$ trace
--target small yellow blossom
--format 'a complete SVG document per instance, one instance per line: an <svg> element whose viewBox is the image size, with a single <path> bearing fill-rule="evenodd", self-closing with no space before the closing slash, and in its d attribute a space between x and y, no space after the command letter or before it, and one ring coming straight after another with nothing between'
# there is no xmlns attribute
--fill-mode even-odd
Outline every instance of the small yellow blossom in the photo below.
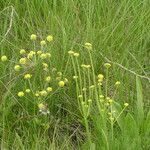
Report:
<svg viewBox="0 0 150 150"><path fill-rule="evenodd" d="M58 77L59 76L62 76L63 75L62 72L57 72Z"/></svg>
<svg viewBox="0 0 150 150"><path fill-rule="evenodd" d="M50 58L51 56L51 54L50 53L46 53L47 58Z"/></svg>
<svg viewBox="0 0 150 150"><path fill-rule="evenodd" d="M48 64L46 63L42 63L42 64L44 68L48 68Z"/></svg>
<svg viewBox="0 0 150 150"><path fill-rule="evenodd" d="M106 63L105 62L104 67L108 68L107 69L111 67L111 64L110 63Z"/></svg>
<svg viewBox="0 0 150 150"><path fill-rule="evenodd" d="M53 40L53 36L52 35L48 35L50 36L46 36L48 37L46 38L48 42L54 41Z"/></svg>
<svg viewBox="0 0 150 150"><path fill-rule="evenodd" d="M71 50L69 51L68 52L69 55L74 55L74 51Z"/></svg>
<svg viewBox="0 0 150 150"><path fill-rule="evenodd" d="M25 95L23 91L19 91L21 92L18 92L18 97L23 97Z"/></svg>
<svg viewBox="0 0 150 150"><path fill-rule="evenodd" d="M46 82L50 82L51 81L51 77L49 76L48 75L45 79Z"/></svg>
<svg viewBox="0 0 150 150"><path fill-rule="evenodd" d="M40 92L38 91L36 91L35 94L36 97L39 97L40 96Z"/></svg>
<svg viewBox="0 0 150 150"><path fill-rule="evenodd" d="M124 106L127 107L130 105L128 103L124 103Z"/></svg>
<svg viewBox="0 0 150 150"><path fill-rule="evenodd" d="M46 41L44 40L43 39L40 43L41 47L42 46L46 45Z"/></svg>
<svg viewBox="0 0 150 150"><path fill-rule="evenodd" d="M25 91L26 93L30 93L32 91L30 89L26 89Z"/></svg>
<svg viewBox="0 0 150 150"><path fill-rule="evenodd" d="M44 53L43 52L40 56L41 59L46 59L47 57L48 56Z"/></svg>
<svg viewBox="0 0 150 150"><path fill-rule="evenodd" d="M75 57L79 57L79 53L75 53L73 54Z"/></svg>
<svg viewBox="0 0 150 150"><path fill-rule="evenodd" d="M5 55L4 54L1 58L1 61L4 62L8 60L7 56Z"/></svg>
<svg viewBox="0 0 150 150"><path fill-rule="evenodd" d="M118 81L114 84L117 86L119 86L121 84L120 81Z"/></svg>
<svg viewBox="0 0 150 150"><path fill-rule="evenodd" d="M23 65L25 65L27 62L27 58L20 58L19 63Z"/></svg>
<svg viewBox="0 0 150 150"><path fill-rule="evenodd" d="M42 53L42 51L40 50L36 52L38 53L36 54L41 55Z"/></svg>
<svg viewBox="0 0 150 150"><path fill-rule="evenodd" d="M37 38L38 37L34 34L31 34L30 39L32 40L36 40Z"/></svg>
<svg viewBox="0 0 150 150"><path fill-rule="evenodd" d="M48 94L46 90L42 90L41 92L40 90L40 95L43 96L47 96L47 94Z"/></svg>
<svg viewBox="0 0 150 150"><path fill-rule="evenodd" d="M87 42L84 44L85 48L87 48L89 50L93 49L92 48L92 44Z"/></svg>
<svg viewBox="0 0 150 150"><path fill-rule="evenodd" d="M26 54L26 51L23 49L21 49L20 52L21 55Z"/></svg>
<svg viewBox="0 0 150 150"><path fill-rule="evenodd" d="M101 74L99 74L98 77L98 82L102 82L104 78L105 77Z"/></svg>
<svg viewBox="0 0 150 150"><path fill-rule="evenodd" d="M21 67L20 65L15 65L14 68L15 71L20 71Z"/></svg>
<svg viewBox="0 0 150 150"><path fill-rule="evenodd" d="M58 87L64 87L65 86L65 82L63 81L59 81L58 85L60 86Z"/></svg>
<svg viewBox="0 0 150 150"><path fill-rule="evenodd" d="M47 92L52 92L53 88L52 90L52 87L47 87L46 91L47 89Z"/></svg>
<svg viewBox="0 0 150 150"><path fill-rule="evenodd" d="M29 79L33 76L30 74L25 74L24 77L24 79Z"/></svg>

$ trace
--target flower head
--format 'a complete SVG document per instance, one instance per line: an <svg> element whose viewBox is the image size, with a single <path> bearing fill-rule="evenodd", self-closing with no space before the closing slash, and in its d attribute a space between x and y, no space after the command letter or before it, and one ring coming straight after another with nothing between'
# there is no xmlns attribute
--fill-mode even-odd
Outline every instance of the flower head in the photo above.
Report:
<svg viewBox="0 0 150 150"><path fill-rule="evenodd" d="M4 54L1 58L1 61L4 62L8 60L7 56L5 55Z"/></svg>
<svg viewBox="0 0 150 150"><path fill-rule="evenodd" d="M119 86L121 84L120 81L118 81L114 84L117 86Z"/></svg>
<svg viewBox="0 0 150 150"><path fill-rule="evenodd" d="M47 91L46 90L42 90L41 92L40 90L40 95L43 96L47 96Z"/></svg>
<svg viewBox="0 0 150 150"><path fill-rule="evenodd" d="M110 63L106 63L105 62L104 67L108 68L107 69L111 67L111 64Z"/></svg>
<svg viewBox="0 0 150 150"><path fill-rule="evenodd" d="M30 93L32 91L30 89L26 89L25 91L26 93Z"/></svg>
<svg viewBox="0 0 150 150"><path fill-rule="evenodd" d="M84 45L86 49L91 50L92 48L92 44L87 42L84 44Z"/></svg>
<svg viewBox="0 0 150 150"><path fill-rule="evenodd" d="M47 38L46 38L48 42L54 41L53 40L53 36L52 35L48 35Z"/></svg>
<svg viewBox="0 0 150 150"><path fill-rule="evenodd" d="M65 86L65 82L63 81L59 81L58 85L60 86L58 87L64 87Z"/></svg>
<svg viewBox="0 0 150 150"><path fill-rule="evenodd" d="M47 57L48 56L44 53L43 52L40 56L41 59L46 59Z"/></svg>
<svg viewBox="0 0 150 150"><path fill-rule="evenodd" d="M130 105L128 103L124 103L124 106L127 107Z"/></svg>
<svg viewBox="0 0 150 150"><path fill-rule="evenodd" d="M42 46L46 45L46 41L44 40L43 39L40 43L41 47Z"/></svg>
<svg viewBox="0 0 150 150"><path fill-rule="evenodd" d="M25 54L27 52L23 49L21 49L20 52L21 55Z"/></svg>
<svg viewBox="0 0 150 150"><path fill-rule="evenodd" d="M25 65L27 62L27 58L20 58L19 63L23 65Z"/></svg>
<svg viewBox="0 0 150 150"><path fill-rule="evenodd" d="M47 89L47 92L52 92L53 88L52 90L52 87L47 87L46 91Z"/></svg>
<svg viewBox="0 0 150 150"><path fill-rule="evenodd" d="M50 82L51 81L51 77L49 76L48 75L45 79L46 82Z"/></svg>
<svg viewBox="0 0 150 150"><path fill-rule="evenodd" d="M24 77L24 79L29 79L33 76L30 74L25 74Z"/></svg>
<svg viewBox="0 0 150 150"><path fill-rule="evenodd" d="M30 39L32 40L36 40L37 38L38 37L34 34L31 34Z"/></svg>
<svg viewBox="0 0 150 150"><path fill-rule="evenodd" d="M20 65L15 65L14 68L15 71L20 71L21 67Z"/></svg>
<svg viewBox="0 0 150 150"><path fill-rule="evenodd" d="M25 95L23 91L19 91L21 92L18 92L18 97L23 97Z"/></svg>

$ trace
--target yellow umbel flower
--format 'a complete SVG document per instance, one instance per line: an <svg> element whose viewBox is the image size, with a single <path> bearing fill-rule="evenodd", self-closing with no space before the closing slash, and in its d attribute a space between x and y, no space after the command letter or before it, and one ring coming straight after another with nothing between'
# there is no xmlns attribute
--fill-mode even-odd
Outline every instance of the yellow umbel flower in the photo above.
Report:
<svg viewBox="0 0 150 150"><path fill-rule="evenodd" d="M120 81L118 81L114 84L117 86L119 86L121 84Z"/></svg>
<svg viewBox="0 0 150 150"><path fill-rule="evenodd" d="M46 59L47 57L48 56L44 53L43 52L40 56L41 59Z"/></svg>
<svg viewBox="0 0 150 150"><path fill-rule="evenodd" d="M89 50L93 49L92 48L92 44L87 42L84 44L85 48L87 48Z"/></svg>
<svg viewBox="0 0 150 150"><path fill-rule="evenodd" d="M42 51L40 50L36 52L38 53L36 54L41 55L42 53Z"/></svg>
<svg viewBox="0 0 150 150"><path fill-rule="evenodd" d="M46 53L47 58L50 58L51 56L51 54L50 53Z"/></svg>
<svg viewBox="0 0 150 150"><path fill-rule="evenodd" d="M38 106L39 109L44 109L45 107L46 106L42 103L38 104Z"/></svg>
<svg viewBox="0 0 150 150"><path fill-rule="evenodd" d="M46 90L42 90L41 92L40 90L40 95L43 96L47 96L47 91Z"/></svg>
<svg viewBox="0 0 150 150"><path fill-rule="evenodd" d="M35 96L38 97L40 96L40 92L38 91L36 91Z"/></svg>
<svg viewBox="0 0 150 150"><path fill-rule="evenodd" d="M46 63L42 63L42 64L44 68L48 68L48 64Z"/></svg>
<svg viewBox="0 0 150 150"><path fill-rule="evenodd" d="M48 37L46 38L48 42L54 41L53 40L53 36L52 35L48 35L50 36L46 36Z"/></svg>
<svg viewBox="0 0 150 150"><path fill-rule="evenodd" d="M98 77L98 82L102 82L104 78L103 74L99 74Z"/></svg>
<svg viewBox="0 0 150 150"><path fill-rule="evenodd" d="M79 53L75 53L73 54L75 57L79 57Z"/></svg>
<svg viewBox="0 0 150 150"><path fill-rule="evenodd" d="M26 89L25 91L26 93L30 93L32 91L30 89Z"/></svg>
<svg viewBox="0 0 150 150"><path fill-rule="evenodd" d="M18 92L18 97L23 97L25 95L23 91L19 91L21 92Z"/></svg>
<svg viewBox="0 0 150 150"><path fill-rule="evenodd" d="M24 79L29 79L33 76L30 74L25 74L24 77Z"/></svg>
<svg viewBox="0 0 150 150"><path fill-rule="evenodd" d="M59 87L64 87L65 86L65 82L63 81L59 81L58 83Z"/></svg>
<svg viewBox="0 0 150 150"><path fill-rule="evenodd" d="M15 65L14 68L15 71L20 71L21 67L20 65Z"/></svg>
<svg viewBox="0 0 150 150"><path fill-rule="evenodd" d="M20 52L21 55L26 54L26 51L23 49L21 49Z"/></svg>
<svg viewBox="0 0 150 150"><path fill-rule="evenodd" d="M68 52L69 55L74 55L74 51L71 50L69 51Z"/></svg>
<svg viewBox="0 0 150 150"><path fill-rule="evenodd" d="M49 76L48 75L45 79L46 82L50 82L51 81L51 77Z"/></svg>
<svg viewBox="0 0 150 150"><path fill-rule="evenodd" d="M33 33L30 37L31 40L36 40L37 38L38 37L34 34Z"/></svg>
<svg viewBox="0 0 150 150"><path fill-rule="evenodd" d="M23 65L25 65L27 62L27 58L20 58L19 63Z"/></svg>
<svg viewBox="0 0 150 150"><path fill-rule="evenodd" d="M8 60L7 56L5 55L4 54L1 58L1 61L4 62Z"/></svg>
<svg viewBox="0 0 150 150"><path fill-rule="evenodd" d="M128 103L124 103L124 106L127 107L130 105Z"/></svg>
<svg viewBox="0 0 150 150"><path fill-rule="evenodd" d="M52 87L47 87L46 91L47 89L47 92L52 92L53 88L52 90Z"/></svg>
<svg viewBox="0 0 150 150"><path fill-rule="evenodd" d="M107 69L111 67L111 64L110 63L106 63L105 62L104 67L108 68Z"/></svg>
<svg viewBox="0 0 150 150"><path fill-rule="evenodd" d="M40 43L41 47L42 46L46 45L46 41L44 40L43 39Z"/></svg>

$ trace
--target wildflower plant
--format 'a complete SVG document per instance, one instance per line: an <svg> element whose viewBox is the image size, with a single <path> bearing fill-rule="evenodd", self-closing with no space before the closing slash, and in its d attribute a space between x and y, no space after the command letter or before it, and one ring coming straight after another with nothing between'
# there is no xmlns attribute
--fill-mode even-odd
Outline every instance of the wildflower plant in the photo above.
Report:
<svg viewBox="0 0 150 150"><path fill-rule="evenodd" d="M76 84L76 95L79 108L80 111L83 117L83 120L87 135L88 145L92 145L92 137L89 124L90 124L90 118L91 120L93 114L97 116L97 120L101 120L101 124L103 124L103 126L102 130L107 134L107 128L110 129L111 135L111 139L113 142L114 134L114 127L122 113L126 110L129 104L128 103L124 103L124 105L120 111L116 111L116 105L118 105L118 103L115 97L117 93L117 91L114 91L114 95L110 94L108 88L109 90L109 73L111 69L112 65L109 63L105 63L103 68L100 68L102 72L104 69L105 74L100 73L97 75L95 71L94 66L92 55L92 53L93 47L91 43L85 43L84 48L85 48L84 52L89 56L88 62L90 63L86 64L80 64L79 61L81 54L78 53L72 50L68 51L69 56L71 60L74 71L75 76L74 74L73 78ZM118 80L114 85L117 89L118 90L120 83Z"/></svg>

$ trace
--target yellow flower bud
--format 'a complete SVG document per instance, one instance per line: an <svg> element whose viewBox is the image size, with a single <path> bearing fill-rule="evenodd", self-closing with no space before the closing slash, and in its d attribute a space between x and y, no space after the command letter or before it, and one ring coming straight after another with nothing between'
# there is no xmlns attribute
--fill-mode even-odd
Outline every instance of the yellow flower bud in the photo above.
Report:
<svg viewBox="0 0 150 150"><path fill-rule="evenodd" d="M43 96L47 96L47 91L43 90L41 92L40 90L40 95Z"/></svg>
<svg viewBox="0 0 150 150"><path fill-rule="evenodd" d="M36 40L37 38L38 37L34 34L33 33L30 37L31 40Z"/></svg>
<svg viewBox="0 0 150 150"><path fill-rule="evenodd" d="M20 65L15 65L14 68L15 71L20 71L21 67Z"/></svg>
<svg viewBox="0 0 150 150"><path fill-rule="evenodd" d="M111 64L110 63L106 63L105 62L104 67L108 68L107 69L111 67Z"/></svg>
<svg viewBox="0 0 150 150"><path fill-rule="evenodd" d="M20 52L21 55L25 54L27 52L23 49L21 49Z"/></svg>
<svg viewBox="0 0 150 150"><path fill-rule="evenodd" d="M25 74L24 77L24 79L29 79L33 76L30 74Z"/></svg>
<svg viewBox="0 0 150 150"><path fill-rule="evenodd" d="M18 92L18 97L23 97L25 95L23 91L19 91L21 92Z"/></svg>
<svg viewBox="0 0 150 150"><path fill-rule="evenodd" d="M51 81L51 77L49 76L48 75L45 79L46 82L50 82Z"/></svg>
<svg viewBox="0 0 150 150"><path fill-rule="evenodd" d="M47 87L46 91L47 89L47 92L52 92L53 88L52 90L52 87Z"/></svg>
<svg viewBox="0 0 150 150"><path fill-rule="evenodd" d="M130 105L128 103L124 103L124 106L127 107Z"/></svg>
<svg viewBox="0 0 150 150"><path fill-rule="evenodd" d="M48 37L46 38L48 42L54 41L53 40L53 36L52 35L48 35L50 36L46 36Z"/></svg>
<svg viewBox="0 0 150 150"><path fill-rule="evenodd" d="M59 81L58 85L60 86L58 87L64 87L65 86L65 82L63 81Z"/></svg>
<svg viewBox="0 0 150 150"><path fill-rule="evenodd" d="M25 65L27 62L27 58L21 58L19 61L20 64Z"/></svg>
<svg viewBox="0 0 150 150"><path fill-rule="evenodd" d="M30 93L32 91L30 89L26 89L25 91L26 93Z"/></svg>
<svg viewBox="0 0 150 150"><path fill-rule="evenodd" d="M41 47L42 46L46 45L46 41L44 40L43 39L40 43Z"/></svg>
<svg viewBox="0 0 150 150"><path fill-rule="evenodd" d="M87 43L84 44L85 48L87 48L89 50L93 49L92 48L92 44L87 42Z"/></svg>
<svg viewBox="0 0 150 150"><path fill-rule="evenodd" d="M7 56L5 55L4 54L1 58L1 61L4 62L8 60Z"/></svg>
<svg viewBox="0 0 150 150"><path fill-rule="evenodd" d="M43 52L40 56L41 59L46 59L47 57L48 56L44 53Z"/></svg>
<svg viewBox="0 0 150 150"><path fill-rule="evenodd" d="M36 54L41 55L42 53L42 51L40 50L36 52L38 53Z"/></svg>
<svg viewBox="0 0 150 150"><path fill-rule="evenodd" d="M118 81L114 84L117 86L119 86L121 84L120 81Z"/></svg>

